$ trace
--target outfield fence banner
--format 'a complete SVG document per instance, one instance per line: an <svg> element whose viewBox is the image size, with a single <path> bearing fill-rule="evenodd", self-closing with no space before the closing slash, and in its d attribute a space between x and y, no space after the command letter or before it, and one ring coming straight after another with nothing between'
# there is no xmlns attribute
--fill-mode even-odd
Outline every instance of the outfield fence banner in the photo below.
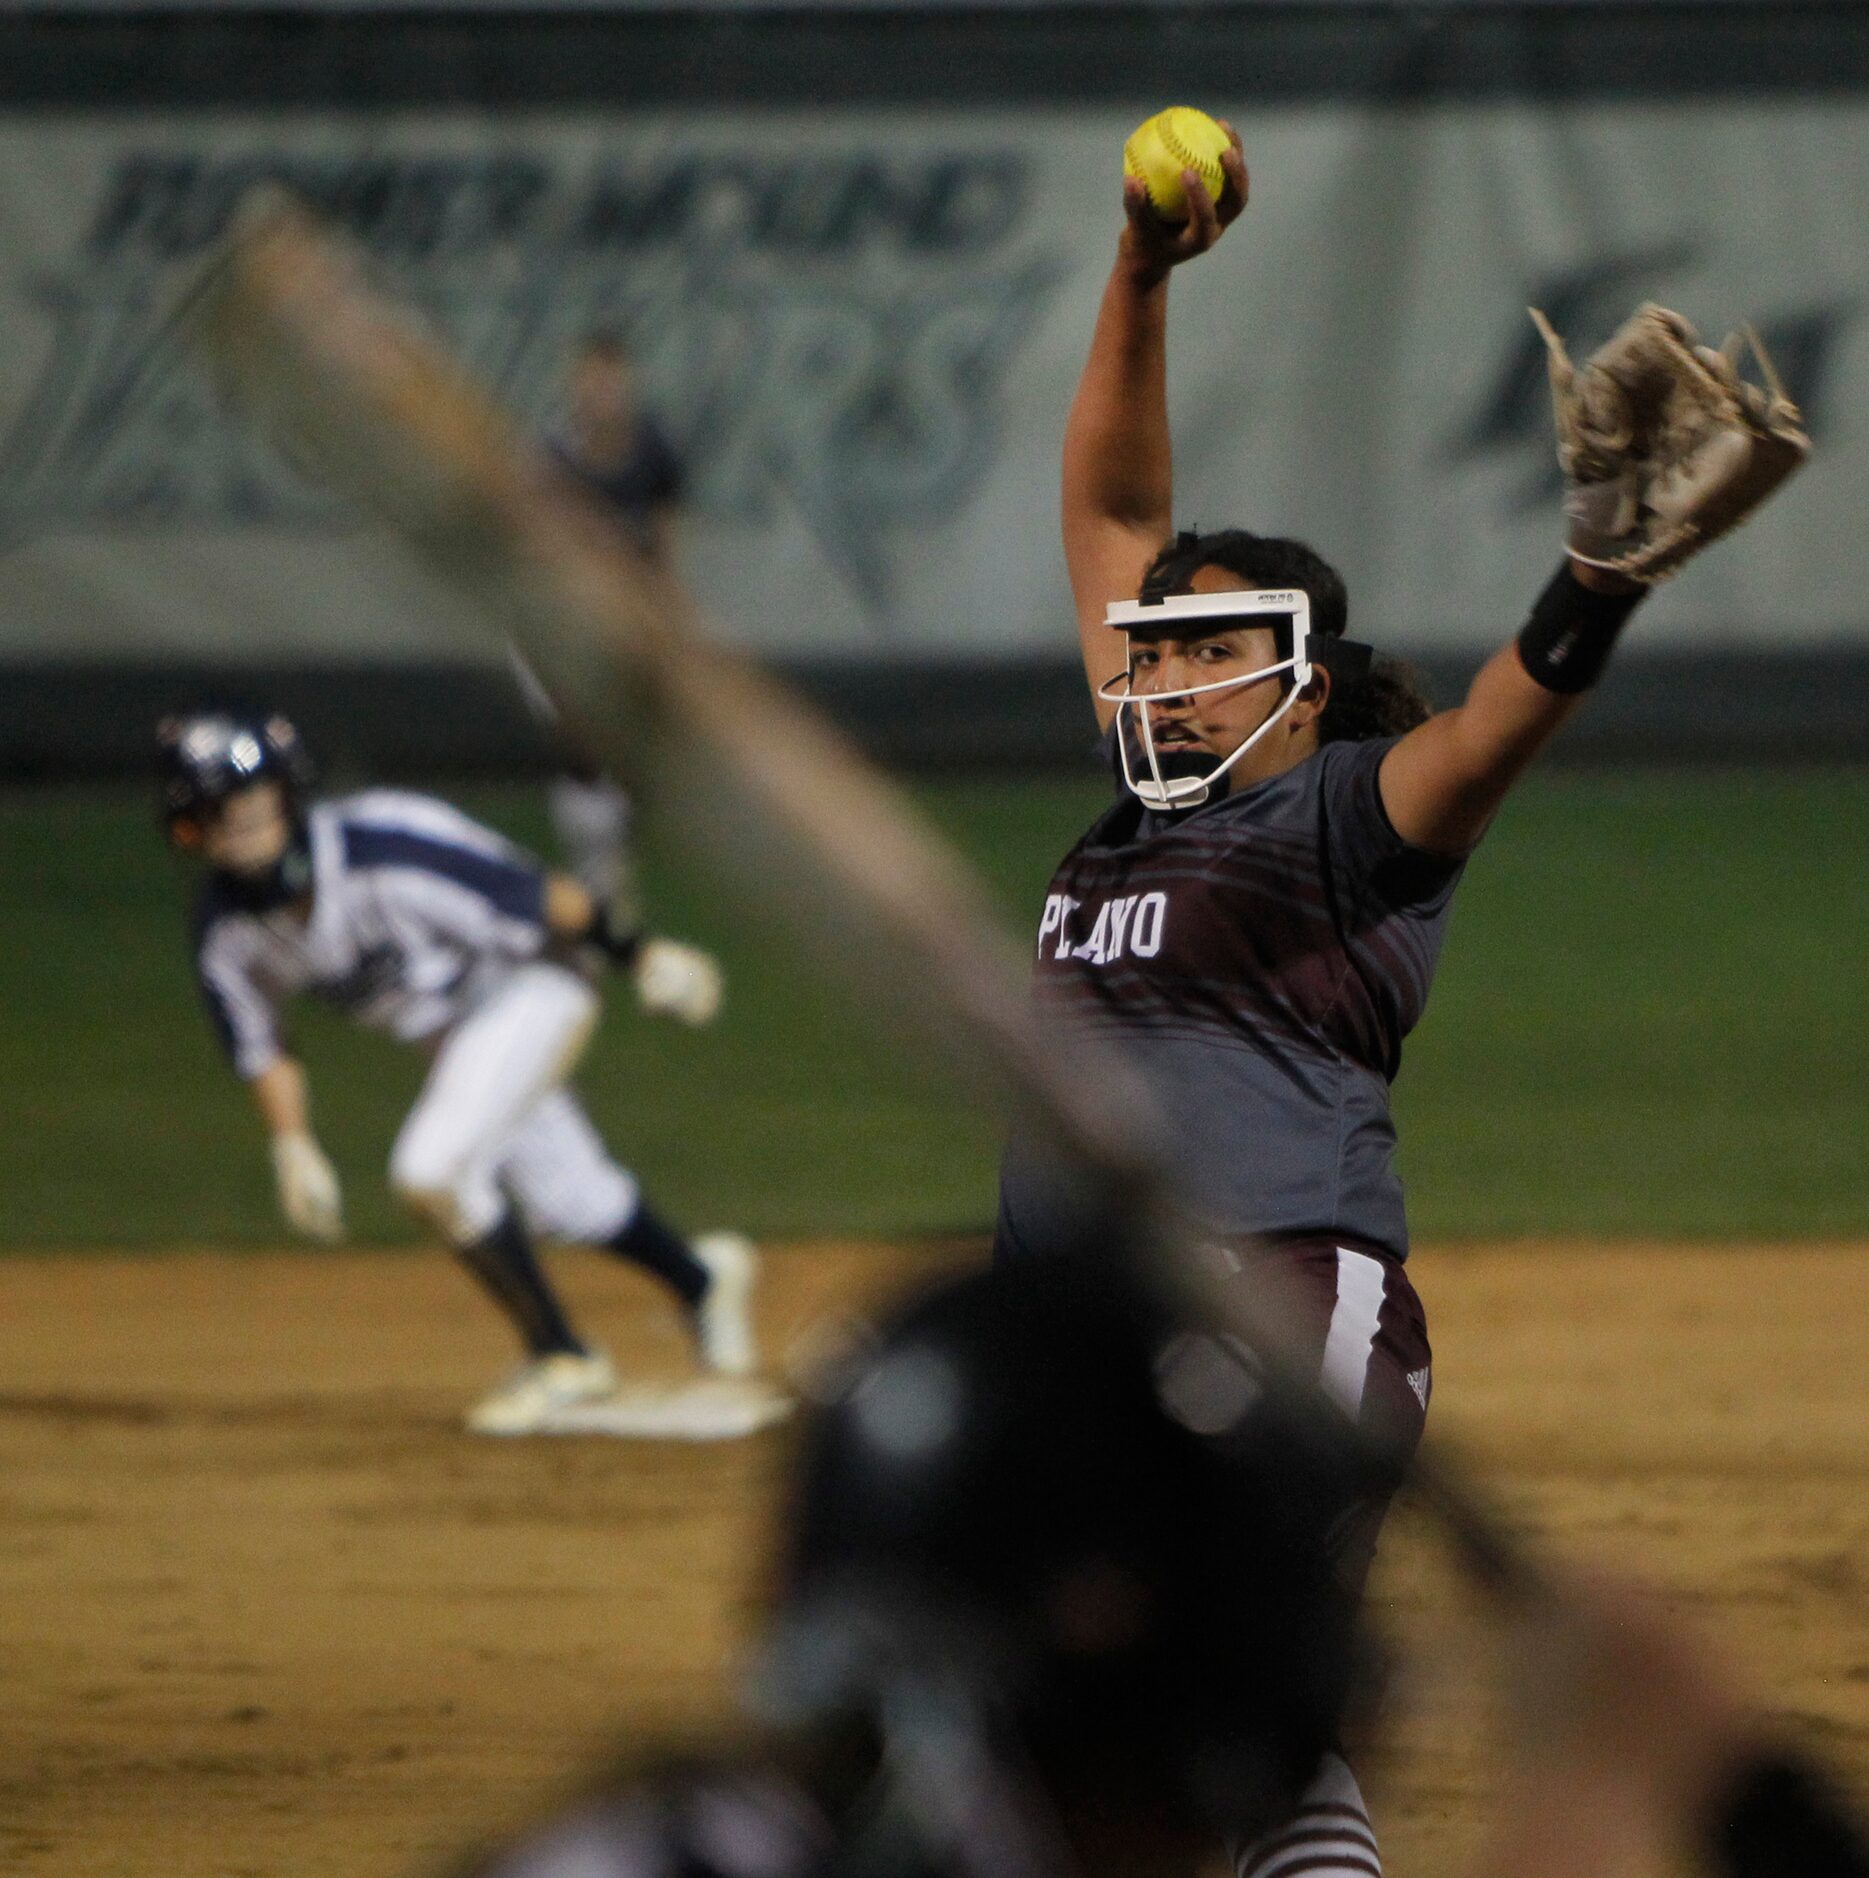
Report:
<svg viewBox="0 0 1869 1878"><path fill-rule="evenodd" d="M220 403L167 323L173 298L251 183L284 180L327 207L532 425L551 424L567 347L592 328L623 332L690 476L683 563L733 636L763 651L861 663L1031 659L1071 638L1056 518L1059 437L1114 248L1120 146L1137 113L1099 105L1035 110L395 113L176 111L0 117L0 663L421 661L461 654L452 605L277 456ZM1513 628L1555 558L1558 504L1543 356L1524 309L1538 303L1581 352L1648 297L1679 307L1712 335L1752 318L1809 412L1817 463L1742 537L1659 597L1641 631L1651 646L1832 648L1869 636L1869 548L1859 510L1869 471L1869 99L1777 96L1641 103L1242 108L1254 202L1221 251L1176 279L1170 347L1179 522L1300 533L1342 564L1360 631L1429 654L1473 653Z"/></svg>

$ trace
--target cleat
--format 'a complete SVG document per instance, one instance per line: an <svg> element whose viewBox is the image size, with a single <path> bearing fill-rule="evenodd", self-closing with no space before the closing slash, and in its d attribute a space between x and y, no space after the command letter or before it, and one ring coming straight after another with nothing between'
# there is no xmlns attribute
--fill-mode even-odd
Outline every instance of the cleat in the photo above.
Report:
<svg viewBox="0 0 1869 1878"><path fill-rule="evenodd" d="M758 1265L754 1244L740 1233L716 1232L698 1236L692 1243L693 1254L709 1273L710 1283L693 1313L696 1336L703 1365L717 1374L746 1377L757 1368L758 1358L750 1310L751 1293Z"/></svg>
<svg viewBox="0 0 1869 1878"><path fill-rule="evenodd" d="M475 1405L466 1415L466 1427L473 1433L506 1436L549 1432L555 1416L570 1407L603 1399L615 1394L618 1379L608 1356L596 1350L582 1353L559 1353L533 1359L520 1366Z"/></svg>

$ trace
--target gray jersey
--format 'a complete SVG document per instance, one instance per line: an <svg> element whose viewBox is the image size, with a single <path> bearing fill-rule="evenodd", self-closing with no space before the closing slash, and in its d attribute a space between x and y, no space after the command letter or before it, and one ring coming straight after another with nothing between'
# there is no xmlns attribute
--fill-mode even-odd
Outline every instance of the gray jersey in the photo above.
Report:
<svg viewBox="0 0 1869 1878"><path fill-rule="evenodd" d="M258 1076L283 1054L279 1009L290 997L304 992L343 1011L360 1023L407 1041L429 1037L455 1023L523 960L536 956L546 944L543 871L530 856L443 802L406 792L378 790L319 805L308 816L313 891L307 915L289 907L261 913L240 908L210 876L196 918L196 966L213 1025L240 1076Z"/></svg>
<svg viewBox="0 0 1869 1878"><path fill-rule="evenodd" d="M1140 1069L1156 1096L1186 1200L1220 1233L1340 1238L1406 1256L1407 1234L1388 1097L1405 1038L1424 1008L1462 862L1410 847L1393 829L1381 803L1376 773L1393 740L1330 745L1293 769L1185 815L1158 816L1126 793L1069 854L1053 879L1040 926L1035 992L1042 1020L1118 1045ZM1033 1150L1015 1138L1002 1167L999 1245L1013 1253L1069 1243L1073 1230L1069 1200Z"/></svg>

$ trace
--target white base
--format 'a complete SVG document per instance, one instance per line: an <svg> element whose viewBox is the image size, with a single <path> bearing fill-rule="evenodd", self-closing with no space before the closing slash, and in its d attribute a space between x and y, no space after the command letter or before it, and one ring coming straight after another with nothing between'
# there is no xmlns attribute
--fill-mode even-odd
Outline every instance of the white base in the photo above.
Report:
<svg viewBox="0 0 1869 1878"><path fill-rule="evenodd" d="M621 1389L608 1398L569 1405L546 1414L533 1432L543 1435L595 1435L619 1438L708 1441L744 1438L792 1413L792 1399L760 1381L708 1376L685 1384L639 1384Z"/></svg>

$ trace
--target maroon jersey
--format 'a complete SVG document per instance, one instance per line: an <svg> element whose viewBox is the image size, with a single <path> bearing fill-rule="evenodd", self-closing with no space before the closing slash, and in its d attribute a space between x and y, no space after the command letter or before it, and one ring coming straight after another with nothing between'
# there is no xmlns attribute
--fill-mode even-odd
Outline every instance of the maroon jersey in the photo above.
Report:
<svg viewBox="0 0 1869 1878"><path fill-rule="evenodd" d="M1183 814L1157 814L1126 793L1070 852L1053 878L1040 924L1035 993L1041 1019L1119 1045L1153 1088L1187 1201L1219 1233L1341 1238L1405 1256L1408 1242L1388 1096L1405 1037L1423 1011L1462 862L1412 847L1393 830L1378 794L1377 771L1393 740L1331 744L1290 771ZM1073 1235L1069 1197L1034 1150L1015 1137L1002 1166L999 1248L1012 1253L1068 1244Z"/></svg>

